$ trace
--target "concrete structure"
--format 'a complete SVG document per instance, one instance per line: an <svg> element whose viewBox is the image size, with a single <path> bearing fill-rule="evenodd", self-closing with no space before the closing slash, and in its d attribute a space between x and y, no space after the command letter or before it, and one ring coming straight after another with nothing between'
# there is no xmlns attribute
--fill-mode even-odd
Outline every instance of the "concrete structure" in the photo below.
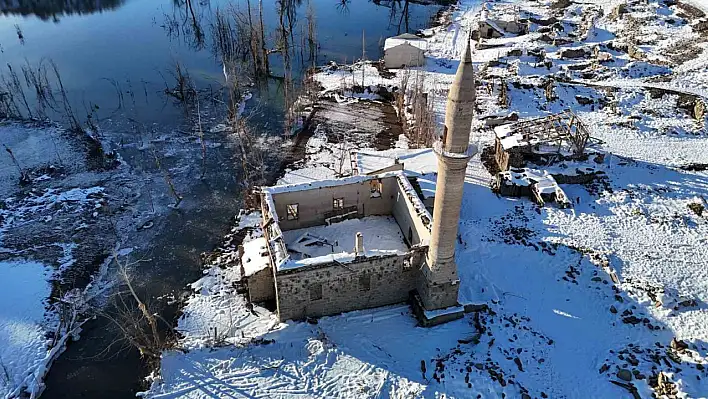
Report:
<svg viewBox="0 0 708 399"><path fill-rule="evenodd" d="M384 46L384 63L387 68L399 68L424 65L425 59L424 54L427 47L427 41L412 34L405 33L397 36L386 39Z"/></svg>
<svg viewBox="0 0 708 399"><path fill-rule="evenodd" d="M477 150L468 144L475 105L475 86L469 41L448 96L444 135L434 148L438 166L433 218L397 162L378 169L395 170L376 174L356 175L348 178L260 188L263 237L242 247L242 268L250 298L254 300L275 300L280 320L316 317L412 300L413 309L423 325L428 326L462 317L465 309L457 303L459 282L455 259L458 225L467 163Z"/></svg>

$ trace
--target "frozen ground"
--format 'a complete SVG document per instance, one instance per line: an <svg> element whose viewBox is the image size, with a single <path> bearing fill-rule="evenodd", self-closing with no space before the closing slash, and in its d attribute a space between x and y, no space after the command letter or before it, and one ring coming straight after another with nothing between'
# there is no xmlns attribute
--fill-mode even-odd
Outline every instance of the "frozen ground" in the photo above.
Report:
<svg viewBox="0 0 708 399"><path fill-rule="evenodd" d="M51 290L48 280L51 274L51 269L39 263L14 261L12 262L0 262L0 318L0 397L10 397L16 387L24 385L28 376L32 382L36 370L42 368L47 354L47 336L49 328L45 320L45 301Z"/></svg>
<svg viewBox="0 0 708 399"><path fill-rule="evenodd" d="M117 157L112 165L101 165L87 154L85 136L40 121L22 123L2 120L0 124L2 151L0 158L0 275L8 277L1 282L9 286L0 293L0 309L22 311L24 305L31 306L27 320L35 322L34 326L3 312L0 362L8 366L6 371L0 366L0 397L39 394L44 390L44 378L51 365L64 350L69 336L77 341L82 323L109 301L114 274L111 266L114 250L120 258L134 249L137 257L143 256L170 213L173 202L162 172L156 170L153 153L160 156L176 187L186 197L180 209L186 213L196 206L189 193L191 182L201 182L192 176L200 170L179 162L194 163L194 154L182 157L183 152L199 151L199 144L176 143L165 137L150 141L149 147L138 149L136 144L123 141L123 149L130 162ZM34 345L19 353L14 353L15 346L5 346L7 334L36 327L36 334L26 334L26 342L12 338L13 345ZM97 357L105 356L105 345L87 345ZM31 280L25 287L13 278ZM58 324L60 312L65 312L63 322ZM215 152L207 141L208 154ZM10 266L27 263L26 268ZM21 174L25 176L21 185Z"/></svg>
<svg viewBox="0 0 708 399"><path fill-rule="evenodd" d="M571 209L539 208L526 199L499 198L488 189L491 176L477 156L469 163L461 220L457 260L461 282L460 302L485 302L490 309L432 329L417 328L406 306L369 310L320 319L318 323L278 323L267 309L246 312L244 300L228 287L238 278L227 268L211 267L207 272L211 291L199 290L193 302L210 302L215 307L187 306L185 347L209 344L209 337L190 327L199 319L202 327L224 323L224 308L245 319L228 325L230 347L165 353L160 374L147 396L156 398L224 396L290 398L298 397L565 398L633 398L628 389L610 382L631 383L641 399L674 385L664 397L699 398L708 396L708 223L706 207L708 176L705 170L688 170L687 165L708 163L708 136L705 118L697 120L678 104L681 100L676 92L660 93L649 90L660 86L696 94L705 101L705 51L683 62L670 54L687 39L704 49L706 40L679 16L679 6L650 1L634 2L623 19L610 16L620 1L589 1L552 9L550 2L489 3L491 17L520 11L541 20L554 13L565 29L557 36L585 36L579 29L583 17L601 9L586 37L579 42L555 45L541 41L539 33L494 40L505 47L477 51L479 119L516 112L525 118L572 108L591 129L597 151L610 153L603 164L609 179L593 186L561 185L574 204ZM434 95L437 121L442 119L445 95L470 28L479 15L478 3L465 2L452 16L451 25L430 29L425 85ZM597 45L615 61L582 71L584 60L561 58L563 49ZM612 41L629 41L644 37L642 61L606 46ZM306 179L313 166L338 162L330 150L314 151L297 174ZM317 76L327 92L338 92L349 71L327 71ZM390 87L397 86L397 77L381 77L375 68L365 65L365 81ZM476 121L472 141L482 146L492 143L492 132ZM542 47L551 66L540 66L523 51ZM541 83L553 76L556 80L553 99L546 98ZM507 81L508 103L500 101L500 81ZM522 56L511 55L510 49L522 49ZM498 65L487 64L498 57Z"/></svg>

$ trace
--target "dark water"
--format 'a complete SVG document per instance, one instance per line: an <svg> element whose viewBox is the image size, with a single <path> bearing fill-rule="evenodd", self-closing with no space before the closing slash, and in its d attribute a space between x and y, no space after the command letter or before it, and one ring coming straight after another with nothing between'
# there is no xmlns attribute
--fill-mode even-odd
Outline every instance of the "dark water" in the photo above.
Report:
<svg viewBox="0 0 708 399"><path fill-rule="evenodd" d="M244 10L248 0L0 0L0 85L8 75L8 64L18 72L23 64L36 67L51 60L56 64L73 109L82 122L93 108L95 120L109 142L130 142L135 132L131 124L138 123L149 127L156 134L178 135L191 127L184 106L165 94L165 86L175 84L170 73L176 61L184 65L200 91L218 90L224 83L221 58L213 46L215 11ZM211 151L208 178L190 187L183 195L188 206L174 211L158 223L162 228L151 244L153 262L137 275L142 292L153 297L179 295L201 275L200 253L212 250L228 230L239 205L238 162L228 162L233 156L229 146L225 145ZM316 22L318 50L316 60L306 60L295 55L292 79L297 81L307 66L332 60L349 62L362 56L362 35L364 31L366 59L379 59L384 37L425 28L440 7L394 1L338 0L310 0ZM107 320L100 318L85 325L79 341L72 343L51 369L43 398L129 398L144 387L143 378L150 370L135 351L114 343L116 331ZM254 96L247 106L258 111L255 119L258 126L276 131L283 126L283 84L275 78L262 89L253 88ZM281 3L289 0L263 0L267 46L275 46L280 9L285 5L291 11L293 43L301 43L307 18L308 0ZM273 75L283 75L283 64L280 54L270 57ZM140 159L125 151L123 158L133 167L150 168L152 161L140 166ZM20 74L30 108L35 108L36 99ZM159 311L161 316L174 321L177 309L167 306ZM218 123L226 113L213 112L207 123ZM48 114L61 121L62 113ZM209 140L219 142L218 133ZM259 2L251 0L252 7L256 8Z"/></svg>
<svg viewBox="0 0 708 399"><path fill-rule="evenodd" d="M146 124L156 123L171 125L181 116L181 109L163 94L165 83L174 84L170 73L176 61L182 63L199 87L220 87L224 81L220 58L213 49L214 15L217 9L227 13L232 9L246 11L246 0L0 0L0 72L7 74L7 63L17 70L24 64L37 65L43 60L52 59L58 67L65 87L80 119L84 118L93 104L99 105L97 117L107 123L128 117ZM367 59L381 58L381 46L385 37L425 27L438 8L399 1L331 0L310 0L316 22L319 48L315 65L331 60L350 62L362 56L362 32L365 38ZM267 42L274 47L281 3L277 0L264 0L263 5ZM292 0L293 20L293 42L300 44L306 22L307 0ZM265 105L277 109L276 103L280 94L279 85L275 85L275 92L263 97ZM282 75L282 63L278 54L271 55L273 73ZM294 77L303 69L293 65ZM251 0L252 8L257 8L258 0ZM118 98L117 90L123 93L122 99ZM271 115L273 110L265 109Z"/></svg>

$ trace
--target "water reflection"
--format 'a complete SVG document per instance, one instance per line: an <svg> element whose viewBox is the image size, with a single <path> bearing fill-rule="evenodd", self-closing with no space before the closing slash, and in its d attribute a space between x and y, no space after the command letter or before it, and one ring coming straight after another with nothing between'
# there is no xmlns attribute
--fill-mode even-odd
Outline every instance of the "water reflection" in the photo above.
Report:
<svg viewBox="0 0 708 399"><path fill-rule="evenodd" d="M189 0L173 0L173 4L172 11L163 13L164 22L161 26L165 31L169 39L173 40L182 38L184 43L190 48L196 51L199 51L205 48L205 33L203 27L203 20L205 17L205 13L210 13L210 0L195 1Z"/></svg>
<svg viewBox="0 0 708 399"><path fill-rule="evenodd" d="M106 10L112 10L116 9L125 3L125 0L0 0L0 12L5 15L35 16L43 20L51 20L58 22L60 16L65 15L79 14L79 15L96 13Z"/></svg>
<svg viewBox="0 0 708 399"><path fill-rule="evenodd" d="M302 87L303 78L312 67L331 60L350 63L363 57L376 60L381 56L383 39L423 27L438 8L420 5L414 0L375 0L354 2L350 0L85 0L0 0L1 12L15 14L6 17L0 16L0 40L3 62L0 71L0 113L18 114L65 119L63 101L45 101L42 92L62 92L48 61L54 60L63 74L66 95L78 119L116 123L121 116L169 127L177 124L184 113L182 102L171 93L182 93L179 88L209 92L233 117L243 95L250 92L253 97L247 108L258 107L254 123L274 131L292 131L298 123L293 111L298 105L297 100L307 88ZM60 25L35 19L21 20L16 15L35 15L48 21L72 13L76 16L65 16ZM79 15L114 8L113 12ZM167 107L170 102L178 103L179 107ZM191 76L188 82L178 76ZM124 40L129 36L141 40ZM28 80L26 71L33 71Z"/></svg>

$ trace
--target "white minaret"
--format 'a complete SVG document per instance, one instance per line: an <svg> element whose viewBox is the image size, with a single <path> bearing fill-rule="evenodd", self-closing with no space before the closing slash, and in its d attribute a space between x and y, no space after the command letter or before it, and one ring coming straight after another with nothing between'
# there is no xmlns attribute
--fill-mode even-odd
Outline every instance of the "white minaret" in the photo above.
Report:
<svg viewBox="0 0 708 399"><path fill-rule="evenodd" d="M444 134L441 141L437 142L434 147L438 160L438 172L432 224L432 235L426 262L419 287L419 294L426 310L441 309L457 305L459 281L455 259L455 249L457 241L458 226L467 164L471 157L477 152L477 147L469 145L471 126L474 114L476 94L470 44L468 38L464 56L458 67L454 81L450 89L447 100Z"/></svg>

